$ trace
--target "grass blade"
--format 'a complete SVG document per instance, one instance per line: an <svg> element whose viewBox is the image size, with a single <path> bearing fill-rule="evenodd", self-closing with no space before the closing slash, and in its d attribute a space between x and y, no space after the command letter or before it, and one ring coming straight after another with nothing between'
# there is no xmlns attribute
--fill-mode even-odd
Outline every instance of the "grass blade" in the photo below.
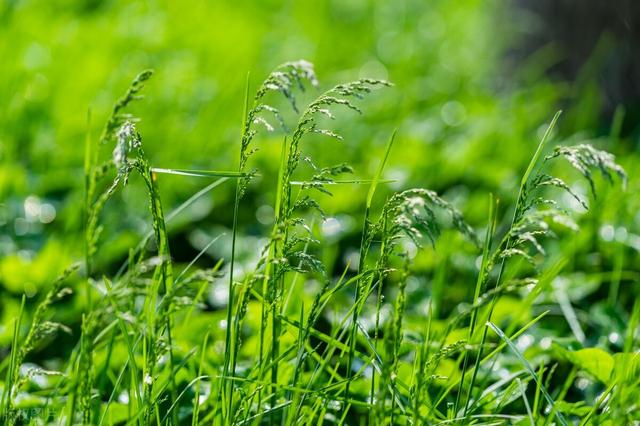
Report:
<svg viewBox="0 0 640 426"><path fill-rule="evenodd" d="M546 388L531 365L524 357L513 342L507 337L501 329L491 322L487 322L487 327L491 328L507 345L524 367L532 378L540 388L540 390L553 411L554 408L554 401L548 392ZM561 424L565 426L568 424L560 412L557 412L556 414Z"/></svg>
<svg viewBox="0 0 640 426"><path fill-rule="evenodd" d="M177 169L155 168L151 168L151 172L155 173L164 174L178 175L182 176L201 177L205 177L209 178L214 177L240 178L249 176L247 173L230 171L197 170Z"/></svg>

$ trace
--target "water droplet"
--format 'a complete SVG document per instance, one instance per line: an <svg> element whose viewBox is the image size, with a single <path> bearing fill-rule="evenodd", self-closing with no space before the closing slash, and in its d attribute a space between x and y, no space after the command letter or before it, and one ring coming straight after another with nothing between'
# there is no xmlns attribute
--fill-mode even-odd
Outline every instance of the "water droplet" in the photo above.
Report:
<svg viewBox="0 0 640 426"><path fill-rule="evenodd" d="M609 334L608 338L611 343L615 344L620 341L620 336L617 332L613 332Z"/></svg>
<svg viewBox="0 0 640 426"><path fill-rule="evenodd" d="M342 228L341 224L336 218L330 217L326 218L322 224L322 231L325 236L330 237L336 236L340 232Z"/></svg>
<svg viewBox="0 0 640 426"><path fill-rule="evenodd" d="M604 224L600 229L600 235L603 240L608 241L612 241L614 237L615 233L615 231L614 227L610 224Z"/></svg>
<svg viewBox="0 0 640 426"><path fill-rule="evenodd" d="M40 222L47 224L52 222L56 217L56 210L53 204L45 203L40 206L39 217Z"/></svg>
<svg viewBox="0 0 640 426"><path fill-rule="evenodd" d="M545 337L540 340L540 347L545 350L550 348L552 344L552 339L548 337Z"/></svg>

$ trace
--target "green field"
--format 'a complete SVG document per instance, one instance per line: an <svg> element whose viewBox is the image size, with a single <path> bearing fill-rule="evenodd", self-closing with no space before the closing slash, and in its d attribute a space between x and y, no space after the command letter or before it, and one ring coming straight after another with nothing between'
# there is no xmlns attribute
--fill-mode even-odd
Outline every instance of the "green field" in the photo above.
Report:
<svg viewBox="0 0 640 426"><path fill-rule="evenodd" d="M463 0L341 1L34 1L0 1L0 424L25 425L255 425L511 425L623 425L640 423L640 153L639 98L610 96L617 77L610 65L624 62L620 39L604 31L572 77L558 72L572 52L558 40L535 47L529 41L543 19L524 12L519 2Z"/></svg>

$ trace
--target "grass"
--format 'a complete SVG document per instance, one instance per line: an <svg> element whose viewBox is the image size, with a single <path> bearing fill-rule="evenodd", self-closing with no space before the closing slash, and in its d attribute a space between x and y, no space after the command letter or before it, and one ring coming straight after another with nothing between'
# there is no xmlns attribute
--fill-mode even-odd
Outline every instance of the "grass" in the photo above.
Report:
<svg viewBox="0 0 640 426"><path fill-rule="evenodd" d="M429 189L412 188L381 196L386 166L395 151L403 149L402 132L392 131L373 176L343 178L356 172L348 163L320 167L304 153L306 145L328 138L350 143L331 125L336 117L348 114L355 123L366 99L392 85L388 81L364 78L332 87L300 107L303 91L320 86L312 65L304 60L279 65L251 94L251 78L247 78L237 169L221 171L152 167L134 116L126 112L153 74L147 70L136 77L124 96L117 101L98 141L87 137L84 186L84 260L53 283L29 319L24 315L25 298L14 323L10 354L0 365L4 377L0 416L8 425L44 421L54 424L203 424L226 425L263 424L622 424L638 420L638 342L639 302L630 313L622 350L612 354L603 348L585 348L581 341L561 342L537 352L521 341L547 317L549 310L540 311L540 300L551 295L573 253L571 242L581 234L575 214L562 206L566 196L584 208L591 204L563 177L573 170L589 184L593 198L602 186L600 176L614 185L626 182L626 173L611 154L584 143L550 147L559 113L553 117L519 182L515 205L500 205L491 193L483 224L484 241L451 201ZM201 267L201 256L223 236L217 235L179 272L166 225L200 197L226 183L235 183L234 197L226 207L232 211L229 258ZM478 259L470 298L454 309L416 311L413 299L421 261L438 249L442 237L455 242L459 254ZM116 193L133 184L142 187L147 198L135 200L149 209L152 232L131 249L122 269L111 274L97 267L96 259L108 244L101 218ZM322 200L344 187L365 193L357 255L344 265L330 265L325 252L337 249L319 232L318 223L327 223ZM251 248L257 259L251 266L237 258L244 198L257 177L273 184L273 223L263 242ZM27 364L30 353L67 329L55 319L60 301L81 290L86 295L81 328L64 363L54 371ZM159 187L164 175L213 181L166 216ZM267 132L282 137L277 177L253 168L254 153ZM226 291L222 321L203 315L210 309L205 296L224 284ZM568 298L557 301L570 326L579 322ZM191 328L194 311L209 319L205 327ZM442 279L448 292L454 285L445 263ZM552 237L563 250L548 250ZM35 378L45 376L47 384L39 389ZM563 376L557 371L570 365L571 373ZM72 278L83 285L63 287Z"/></svg>

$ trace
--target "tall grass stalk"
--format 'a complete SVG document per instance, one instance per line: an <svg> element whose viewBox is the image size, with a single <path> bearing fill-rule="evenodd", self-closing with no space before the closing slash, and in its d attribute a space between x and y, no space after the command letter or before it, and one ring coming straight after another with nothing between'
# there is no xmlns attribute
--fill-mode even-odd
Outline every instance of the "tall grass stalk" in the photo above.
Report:
<svg viewBox="0 0 640 426"><path fill-rule="evenodd" d="M540 141L532 158L520 182L517 198L509 230L513 229L515 224L520 218L523 213L522 206L525 202L524 198L526 185L529 181L530 176L537 164L546 143L554 128L562 111L558 111L553 118ZM487 336L487 327L484 327L478 351L473 369L473 372L469 386L469 390L472 391L477 375L480 361ZM494 289L499 287L507 258L502 256ZM487 322L491 321L493 310L498 299L496 294L492 300L488 315ZM504 249L509 250L512 244L510 232L504 243ZM466 417L470 397L470 393L465 403L465 407L462 415ZM481 270L480 278L481 276L483 281L489 275L481 273L485 270ZM483 282L480 286L484 285Z"/></svg>
<svg viewBox="0 0 640 426"><path fill-rule="evenodd" d="M312 65L302 60L278 66L252 93L247 75L243 104L238 167L232 171L152 166L136 124L138 120L125 110L137 98L152 72L141 72L114 106L97 141L85 134L82 274L77 278L72 267L51 283L34 310L24 295L12 328L10 355L0 365L4 380L0 404L0 419L16 424L24 395L30 393L67 424L190 425L327 424L471 424L487 422L546 424L575 422L571 409L583 413L582 423L630 418L638 385L637 328L640 321L640 302L633 305L620 354L600 354L614 365L609 375L598 372L604 391L585 408L570 404L575 381L591 368L573 360L567 377L559 378L563 365L548 363L547 357L556 357L553 348L530 360L515 340L538 328L550 311L540 313L539 296L553 294L555 281L579 249L561 244L547 255L544 238L553 236L549 223L575 233L580 228L546 191L554 188L587 209L581 193L549 172L552 162L562 158L585 179L595 197L597 173L611 182L615 176L626 182L626 174L612 155L586 144L547 148L560 113L554 115L518 184L514 208L502 222L498 201L489 196L488 219L482 245L460 211L444 196L423 187L393 192L375 208L396 139L396 131L389 136L372 179L359 178L348 163L320 167L307 155L307 140L313 135L343 141L343 135L326 125L341 109L361 113L358 103L375 89L391 83L364 78L312 94L310 102L299 108L301 90L319 85ZM218 259L208 268L197 267L223 235L207 236L196 255L178 265L172 257L169 223L198 200L231 179L235 179L228 259ZM273 176L274 222L262 245L251 249L256 261L249 267L242 262L244 196L252 189L254 154L265 130L281 142L277 176ZM102 261L104 214L130 180L143 188L151 229L130 251L122 267L112 270ZM343 248L317 235L320 221L326 219L318 194L329 196L340 186L367 185L360 234L356 237L354 259L343 264L323 261ZM53 320L57 303L68 298L79 279L82 320L69 357L57 371L30 367L30 356L51 336L71 329ZM167 175L213 181L165 216L158 180ZM467 268L476 285L469 289L470 303L451 307L446 290L454 255L467 260L480 256L478 270ZM630 275L624 270L625 252L616 253L608 306L617 308L620 289ZM580 344L590 342L568 295L558 302ZM229 295L224 310L198 313L210 291L222 284ZM499 301L518 294L518 309L505 326L496 313ZM511 361L509 374L498 379L494 371L504 355ZM36 374L51 378L53 385L39 389L32 380ZM416 294L425 295L426 304L419 308L412 302ZM287 103L293 112L282 115L277 102ZM621 119L618 113L612 134L620 133ZM438 254L423 256L425 242ZM438 237L448 228L444 250ZM433 276L423 273L424 262L429 263ZM432 286L417 286L419 276ZM190 335L194 329L204 330L201 336ZM259 176L271 179L267 169Z"/></svg>

